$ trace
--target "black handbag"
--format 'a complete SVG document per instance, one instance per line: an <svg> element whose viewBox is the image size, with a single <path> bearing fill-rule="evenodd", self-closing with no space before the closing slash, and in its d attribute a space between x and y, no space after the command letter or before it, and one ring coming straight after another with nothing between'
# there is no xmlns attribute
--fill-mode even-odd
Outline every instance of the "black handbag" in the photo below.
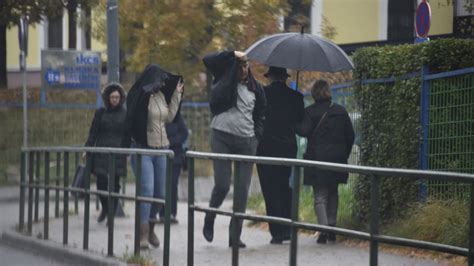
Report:
<svg viewBox="0 0 474 266"><path fill-rule="evenodd" d="M75 172L74 178L72 183L72 187L75 188L79 188L84 189L85 187L85 165L81 164L78 164L78 165ZM72 194L76 197L82 198L84 193L73 192Z"/></svg>

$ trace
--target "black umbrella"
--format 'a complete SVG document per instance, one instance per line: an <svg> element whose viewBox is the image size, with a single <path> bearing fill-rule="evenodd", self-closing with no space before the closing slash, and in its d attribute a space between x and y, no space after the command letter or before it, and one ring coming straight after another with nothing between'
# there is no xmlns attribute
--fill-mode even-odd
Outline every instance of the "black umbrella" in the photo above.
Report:
<svg viewBox="0 0 474 266"><path fill-rule="evenodd" d="M353 69L353 64L346 54L339 46L328 40L319 36L303 33L303 27L300 33L290 32L271 35L257 41L246 50L247 57L267 65L297 70L297 84L299 71L339 72Z"/></svg>

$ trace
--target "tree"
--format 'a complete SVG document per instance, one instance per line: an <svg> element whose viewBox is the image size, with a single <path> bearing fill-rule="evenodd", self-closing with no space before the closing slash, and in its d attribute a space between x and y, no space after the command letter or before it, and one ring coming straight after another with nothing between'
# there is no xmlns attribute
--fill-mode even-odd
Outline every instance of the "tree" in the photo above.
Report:
<svg viewBox="0 0 474 266"><path fill-rule="evenodd" d="M0 4L0 88L7 88L7 64L6 53L7 55L6 46L7 46L6 37L7 29L11 28L12 26L17 24L19 20L22 15L27 15L29 19L30 24L36 23L41 20L41 15L43 14L44 10L41 4L39 1L31 0L15 1L17 0L3 0Z"/></svg>
<svg viewBox="0 0 474 266"><path fill-rule="evenodd" d="M204 71L201 59L206 52L224 49L237 49L244 50L252 43L264 35L279 32L279 17L285 15L287 8L286 1L251 1L229 0L225 1L203 0L199 1L191 0L169 1L165 0L145 1L122 0L119 5L120 19L120 39L121 45L126 55L125 60L128 70L139 72L149 63L158 63L165 68L185 76L188 90L186 95L196 98L205 99L205 86L200 75ZM99 31L93 34L105 42L105 22L103 17L94 22L99 24ZM103 0L100 8L105 8Z"/></svg>
<svg viewBox="0 0 474 266"><path fill-rule="evenodd" d="M67 10L68 14L68 49L76 49L76 44L77 38L76 39L77 20L78 22L77 13L77 8L79 7L86 12L86 17L89 11L90 14L90 9L98 4L98 0L59 0L63 7Z"/></svg>

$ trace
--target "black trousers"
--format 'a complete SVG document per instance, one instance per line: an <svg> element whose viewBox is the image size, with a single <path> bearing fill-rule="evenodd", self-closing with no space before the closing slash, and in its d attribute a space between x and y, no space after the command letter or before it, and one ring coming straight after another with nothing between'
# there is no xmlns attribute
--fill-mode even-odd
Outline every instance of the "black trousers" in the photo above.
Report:
<svg viewBox="0 0 474 266"><path fill-rule="evenodd" d="M264 197L267 215L270 216L285 218L291 218L291 205L292 191L289 185L289 179L291 172L291 167L271 165L264 165L258 164L257 169L263 196ZM273 238L282 238L290 236L290 227L285 225L269 223L269 230Z"/></svg>
<svg viewBox="0 0 474 266"><path fill-rule="evenodd" d="M97 186L97 190L109 191L108 190L108 175L98 175L96 184ZM107 212L108 212L108 198L109 197L100 195L99 198L100 201L102 206L102 211ZM118 193L120 190L120 178L119 176L115 176L115 186L113 190L114 192ZM118 199L114 197L114 201L113 205L115 206L115 210L117 207Z"/></svg>

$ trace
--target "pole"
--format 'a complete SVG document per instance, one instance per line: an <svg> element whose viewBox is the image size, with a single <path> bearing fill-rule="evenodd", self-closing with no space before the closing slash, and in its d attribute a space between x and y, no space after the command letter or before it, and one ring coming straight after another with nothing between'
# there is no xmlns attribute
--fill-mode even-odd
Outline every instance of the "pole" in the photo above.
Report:
<svg viewBox="0 0 474 266"><path fill-rule="evenodd" d="M23 95L23 147L26 148L28 147L28 143L27 139L28 139L27 127L28 123L27 106L27 98L26 77L26 56L25 51L21 51L20 58L20 65L22 69L22 81L23 87L22 91Z"/></svg>
<svg viewBox="0 0 474 266"><path fill-rule="evenodd" d="M108 60L107 65L107 72L108 82L119 82L119 49L118 26L118 0L107 0L107 56Z"/></svg>

